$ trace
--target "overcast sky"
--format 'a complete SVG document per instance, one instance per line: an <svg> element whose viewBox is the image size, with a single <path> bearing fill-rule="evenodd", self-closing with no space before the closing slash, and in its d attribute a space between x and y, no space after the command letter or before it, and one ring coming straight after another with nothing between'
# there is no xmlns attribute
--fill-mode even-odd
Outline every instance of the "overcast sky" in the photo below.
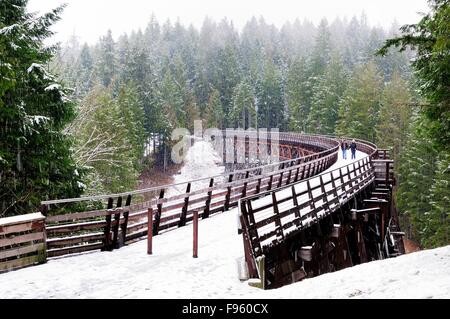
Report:
<svg viewBox="0 0 450 319"><path fill-rule="evenodd" d="M63 3L68 5L59 23L52 29L57 32L55 39L64 43L71 35L76 34L82 42L93 43L110 28L115 38L119 35L140 28L144 29L152 13L156 15L158 21L163 22L169 18L174 22L178 17L182 23L187 25L191 23L196 27L200 27L206 15L218 21L225 17L229 18L239 30L253 16L263 16L267 22L280 26L287 21L306 18L316 23L325 16L330 22L337 16L350 18L354 15L360 16L362 12L366 14L371 25L389 27L395 19L400 25L417 22L420 18L417 12L428 12L427 0L29 0L29 11L45 12Z"/></svg>

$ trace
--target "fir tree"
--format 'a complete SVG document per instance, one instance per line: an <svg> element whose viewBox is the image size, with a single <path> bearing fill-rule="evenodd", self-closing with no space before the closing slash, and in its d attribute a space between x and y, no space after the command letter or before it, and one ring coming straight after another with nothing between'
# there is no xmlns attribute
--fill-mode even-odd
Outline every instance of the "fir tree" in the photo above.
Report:
<svg viewBox="0 0 450 319"><path fill-rule="evenodd" d="M213 89L210 94L204 117L205 118L206 126L209 128L216 128L223 129L225 128L224 123L225 123L224 118L224 113L222 104L220 98L220 94L217 89Z"/></svg>
<svg viewBox="0 0 450 319"><path fill-rule="evenodd" d="M107 35L100 39L99 59L96 65L97 67L97 74L101 84L106 87L110 86L112 82L115 77L117 70L117 59L115 51L115 43L113 39L111 30L108 30Z"/></svg>
<svg viewBox="0 0 450 319"><path fill-rule="evenodd" d="M256 84L256 91L258 122L258 127L270 129L271 128L282 128L284 124L284 103L282 85L281 73L271 61L266 61L266 63L263 74Z"/></svg>
<svg viewBox="0 0 450 319"><path fill-rule="evenodd" d="M231 119L234 123L235 127L246 129L251 128L255 128L257 124L257 116L255 108L254 99L253 89L248 82L244 80L239 84L235 88L233 96L233 108L231 114L229 115Z"/></svg>
<svg viewBox="0 0 450 319"><path fill-rule="evenodd" d="M375 141L375 127L378 122L378 117L380 97L382 86L382 78L376 67L375 63L371 61L367 64L356 67L341 101L339 109L339 118L336 133L340 135L359 138L371 141Z"/></svg>
<svg viewBox="0 0 450 319"><path fill-rule="evenodd" d="M308 79L309 77L305 58L296 58L290 67L288 72L286 86L286 98L288 106L289 114L288 126L290 130L297 130L305 132L307 131L307 119L310 109L310 103L311 87Z"/></svg>
<svg viewBox="0 0 450 319"><path fill-rule="evenodd" d="M402 148L407 142L406 137L412 110L411 104L412 98L406 81L401 78L399 72L394 72L391 81L385 85L381 96L380 107L379 122L377 126L377 145L382 148L392 148L393 152L392 159L397 160Z"/></svg>
<svg viewBox="0 0 450 319"><path fill-rule="evenodd" d="M82 189L78 172L70 150L71 142L61 131L75 117L74 104L66 97L69 93L54 76L47 71L46 65L54 55L55 47L44 46L43 42L53 34L49 28L58 21L64 7L60 7L40 17L26 11L27 0L16 0L14 1L2 1L0 8L0 68L1 72L0 85L0 217L11 215L29 213L36 211L42 200L60 197L75 197L80 195Z"/></svg>
<svg viewBox="0 0 450 319"><path fill-rule="evenodd" d="M314 91L311 102L311 109L307 120L309 128L308 132L315 133L330 134L334 133L338 118L338 114L339 104L346 87L347 79L346 73L340 56L338 53L334 53L329 64L327 66L324 75L320 77L313 90Z"/></svg>
<svg viewBox="0 0 450 319"><path fill-rule="evenodd" d="M385 44L379 51L380 54L385 55L391 46L400 47L401 52L410 47L416 50L417 56L412 64L419 83L419 88L422 95L431 104L423 109L424 113L432 122L430 128L430 134L439 148L449 151L450 147L450 91L448 85L450 74L450 5L448 0L428 0L431 9L430 13L424 16L418 24L406 25L401 28L402 35L393 39L387 40Z"/></svg>
<svg viewBox="0 0 450 319"><path fill-rule="evenodd" d="M415 113L407 138L408 142L405 146L404 152L400 155L398 177L399 187L396 195L397 199L398 209L403 216L406 216L409 221L410 225L405 225L404 229L411 227L409 232L412 238L423 244L423 238L427 216L425 213L431 210L430 198L436 166L436 159L437 153L433 146L431 139L426 134L427 128L429 124L427 120Z"/></svg>

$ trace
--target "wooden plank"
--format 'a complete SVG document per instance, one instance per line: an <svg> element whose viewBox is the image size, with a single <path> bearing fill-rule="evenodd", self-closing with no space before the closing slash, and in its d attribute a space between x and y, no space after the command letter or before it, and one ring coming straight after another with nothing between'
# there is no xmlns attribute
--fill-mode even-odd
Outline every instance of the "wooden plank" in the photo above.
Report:
<svg viewBox="0 0 450 319"><path fill-rule="evenodd" d="M0 265L0 272L8 271L16 269L21 268L38 263L40 262L40 258L37 254L36 256L29 256L5 262L1 262Z"/></svg>
<svg viewBox="0 0 450 319"><path fill-rule="evenodd" d="M45 216L40 213L33 213L31 214L26 214L9 217L0 218L0 227L5 226L21 224L26 224L31 222L40 221L45 219Z"/></svg>
<svg viewBox="0 0 450 319"><path fill-rule="evenodd" d="M99 241L103 239L104 233L102 232L96 232L98 233L93 233L76 236L67 237L63 237L53 238L47 239L47 246L50 250L50 248L55 248L63 246L73 245L80 244L92 241Z"/></svg>
<svg viewBox="0 0 450 319"><path fill-rule="evenodd" d="M105 246L103 242L97 242L99 243L94 243L82 245L67 247L55 249L47 250L47 254L49 258L51 257L55 257L64 255L71 254L79 253L88 251L101 249Z"/></svg>
<svg viewBox="0 0 450 319"><path fill-rule="evenodd" d="M69 221L73 221L83 219L93 218L98 217L102 217L114 213L103 208L103 210L88 211L69 214L65 214L49 216L47 217L46 222L48 224L58 222Z"/></svg>
<svg viewBox="0 0 450 319"><path fill-rule="evenodd" d="M0 235L6 235L14 233L18 233L33 230L42 230L44 226L44 224L43 220L37 220L39 221L34 221L26 222L18 224L9 224L4 226L0 226Z"/></svg>
<svg viewBox="0 0 450 319"><path fill-rule="evenodd" d="M43 238L43 234L41 232L38 232L34 233L30 233L28 234L15 236L6 238L0 239L0 247L10 246L27 242L35 241L44 239Z"/></svg>
<svg viewBox="0 0 450 319"><path fill-rule="evenodd" d="M31 253L36 252L42 251L45 247L45 243L40 243L38 244L34 244L6 250L0 251L0 259L4 259L9 258L15 256L19 256ZM42 237L42 232L41 235Z"/></svg>
<svg viewBox="0 0 450 319"><path fill-rule="evenodd" d="M72 224L65 225L51 226L47 227L47 234L54 235L52 234L57 234L75 232L85 230L90 230L102 228L106 226L107 222L104 220L100 221L97 221L87 222Z"/></svg>

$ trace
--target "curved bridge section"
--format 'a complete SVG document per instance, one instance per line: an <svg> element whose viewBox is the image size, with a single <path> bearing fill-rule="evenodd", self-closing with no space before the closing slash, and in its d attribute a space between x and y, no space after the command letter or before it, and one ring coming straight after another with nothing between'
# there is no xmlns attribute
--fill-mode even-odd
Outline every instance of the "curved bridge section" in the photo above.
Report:
<svg viewBox="0 0 450 319"><path fill-rule="evenodd" d="M110 250L118 248L125 244L146 236L148 231L147 222L149 209L153 217L153 234L156 235L171 228L182 227L192 220L194 211L198 211L204 220L213 214L225 211L237 206L239 199L252 195L282 187L315 175L327 169L337 161L339 144L334 137L304 135L292 133L279 133L279 152L291 156L302 153L306 155L258 167L235 171L222 175L209 177L178 184L167 185L118 194L46 201L42 202L42 213L47 216L46 225L48 250L47 255L51 257L97 249ZM234 138L235 149L238 143L247 143L270 144L270 140L262 139L254 140L243 135L239 135ZM104 205L104 209L87 209L82 212L64 214L60 211L72 207L96 207Z"/></svg>
<svg viewBox="0 0 450 319"><path fill-rule="evenodd" d="M255 201L262 197L271 199L267 208L282 219L282 214L292 215L280 209L283 203L278 203L278 191L284 192L286 188L309 180L331 167L338 160L339 144L335 137L307 135L295 133L280 133L277 146L281 161L269 164L178 184L167 185L117 194L46 201L42 202L41 213L45 216L43 234L44 247L40 251L40 261L53 257L92 250L113 250L146 236L150 230L154 236L167 230L184 226L193 219L194 212L198 212L203 219L237 206L247 209L242 220L246 257L251 277L267 278L261 281L269 287L282 282L281 277L271 272L280 267L268 260L266 264L268 272L260 271L255 261L263 256L274 256L272 248L267 248L265 240L274 244L273 236L289 237L277 230L274 234L254 236L259 230L261 223L256 224L251 220L260 213L250 209ZM371 185L374 172L374 160L382 155L374 144L357 140L358 150L369 154L367 159L356 169L349 173L350 182L344 177L344 187L332 178L333 187L341 187L334 199L326 198L331 202L323 209L326 215L321 215L317 207L321 207L314 194L299 205L315 207L308 215L319 220L334 214L337 208L344 209L341 200L344 191L350 203ZM257 144L258 148L272 146L271 141L264 138L238 135L233 138L234 149L243 144L246 148L253 144ZM30 248L15 250L15 241L13 237L6 242L11 246L9 258L22 256L12 256L12 251L29 252ZM284 221L280 224L277 218L269 217L269 221L276 221L278 227L287 227ZM288 242L283 241L278 246L284 255ZM388 170L387 175L386 189L391 187L391 175ZM300 227L297 231L305 229L306 221L301 219ZM354 192L349 191L345 183L349 183ZM148 228L150 217L153 221L151 229ZM24 265L14 262L16 268ZM8 261L4 269L9 270ZM2 260L2 251L0 251L0 263ZM324 190L328 193L328 183ZM360 184L363 180L369 184Z"/></svg>
<svg viewBox="0 0 450 319"><path fill-rule="evenodd" d="M255 285L265 288L275 288L307 278L334 271L373 260L377 260L396 256L404 253L403 239L399 227L398 218L392 193L395 182L392 170L393 161L386 159L386 152L375 151L371 155L349 165L305 179L291 185L241 199L239 204L241 225L244 243L245 256L249 277L259 279Z"/></svg>

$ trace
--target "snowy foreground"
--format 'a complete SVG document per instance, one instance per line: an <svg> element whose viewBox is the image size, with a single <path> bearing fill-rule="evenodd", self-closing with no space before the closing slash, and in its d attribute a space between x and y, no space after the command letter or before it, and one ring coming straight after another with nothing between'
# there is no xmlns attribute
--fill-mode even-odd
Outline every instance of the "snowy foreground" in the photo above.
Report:
<svg viewBox="0 0 450 319"><path fill-rule="evenodd" d="M199 225L199 259L192 258L192 225L167 232L154 238L153 249L154 255L146 255L146 241L141 241L111 252L94 252L50 260L46 264L14 271L0 275L0 298L259 298L450 298L450 246L411 254L392 259L368 263L303 281L276 290L264 291L249 286L247 282L242 282L238 280L237 261L243 254L242 238L237 234L237 209L201 221ZM333 168L339 167L352 162L340 160ZM212 168L211 157L206 157L210 169ZM357 159L364 157L364 153L358 153ZM182 175L189 175L182 170Z"/></svg>

